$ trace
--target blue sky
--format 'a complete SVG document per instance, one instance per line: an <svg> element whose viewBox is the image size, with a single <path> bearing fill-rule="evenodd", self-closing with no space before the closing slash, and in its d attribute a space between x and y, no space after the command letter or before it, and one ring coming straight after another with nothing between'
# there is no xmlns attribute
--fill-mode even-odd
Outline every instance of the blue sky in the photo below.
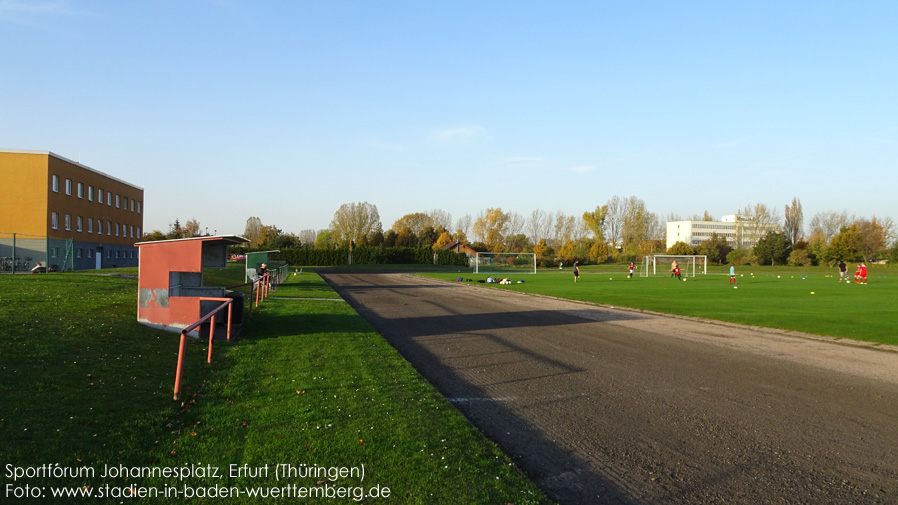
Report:
<svg viewBox="0 0 898 505"><path fill-rule="evenodd" d="M895 194L898 153L898 2L789 2L267 1L207 0L159 2L0 0L0 149L48 150L145 188L145 228L166 230L172 221L194 218L211 231L240 234L251 215L288 232L326 228L340 204L364 201L377 205L385 230L403 214L441 209L456 219L494 207L528 216L533 209L579 215L613 197L635 195L657 214L733 214L740 205L762 202L780 211L796 196L802 200L806 225L815 212L845 210L860 217L898 217Z"/></svg>

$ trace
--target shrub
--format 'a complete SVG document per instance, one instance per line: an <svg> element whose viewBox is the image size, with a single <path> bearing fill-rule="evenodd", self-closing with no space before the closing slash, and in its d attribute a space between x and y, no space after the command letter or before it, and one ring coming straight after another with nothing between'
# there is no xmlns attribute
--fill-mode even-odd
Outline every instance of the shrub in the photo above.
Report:
<svg viewBox="0 0 898 505"><path fill-rule="evenodd" d="M793 249L788 258L787 263L791 266L809 266L813 263L808 253L807 249Z"/></svg>

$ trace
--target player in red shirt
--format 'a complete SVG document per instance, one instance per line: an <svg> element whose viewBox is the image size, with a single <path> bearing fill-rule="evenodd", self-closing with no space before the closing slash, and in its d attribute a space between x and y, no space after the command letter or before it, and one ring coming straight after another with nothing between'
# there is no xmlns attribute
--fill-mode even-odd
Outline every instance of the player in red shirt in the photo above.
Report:
<svg viewBox="0 0 898 505"><path fill-rule="evenodd" d="M867 284L867 269L866 264L862 262L859 268L860 276L860 282L863 284Z"/></svg>

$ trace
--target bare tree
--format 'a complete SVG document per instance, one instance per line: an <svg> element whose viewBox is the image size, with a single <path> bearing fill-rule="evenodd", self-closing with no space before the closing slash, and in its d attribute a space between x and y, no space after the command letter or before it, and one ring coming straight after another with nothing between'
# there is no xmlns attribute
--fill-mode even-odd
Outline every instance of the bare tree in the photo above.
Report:
<svg viewBox="0 0 898 505"><path fill-rule="evenodd" d="M311 247L313 246L318 235L318 230L307 229L299 232L298 237L303 247Z"/></svg>
<svg viewBox="0 0 898 505"><path fill-rule="evenodd" d="M809 223L811 230L811 234L821 235L827 243L840 232L842 228L847 227L856 220L852 214L850 217L846 210L839 213L832 211L826 211L824 212L819 212L813 216Z"/></svg>
<svg viewBox="0 0 898 505"><path fill-rule="evenodd" d="M791 205L786 205L784 213L784 232L792 244L796 243L802 235L803 213L800 200L796 197L794 197Z"/></svg>
<svg viewBox="0 0 898 505"><path fill-rule="evenodd" d="M582 236L582 224L578 225L578 221L575 216L567 216L560 212L556 215L554 227L554 240L557 245L561 245L567 242L574 242Z"/></svg>
<svg viewBox="0 0 898 505"><path fill-rule="evenodd" d="M527 223L527 233L532 244L537 244L542 239L549 241L552 228L553 217L551 213L547 213L539 209L537 209L533 211L532 210L530 218Z"/></svg>
<svg viewBox="0 0 898 505"><path fill-rule="evenodd" d="M182 229L181 234L182 238L186 238L197 237L201 235L200 229L201 227L199 223L195 218L191 218L191 219L187 221Z"/></svg>
<svg viewBox="0 0 898 505"><path fill-rule="evenodd" d="M615 195L608 201L605 222L605 231L604 235L607 243L614 247L620 246L622 238L621 235L625 207L625 203L619 196Z"/></svg>
<svg viewBox="0 0 898 505"><path fill-rule="evenodd" d="M777 211L762 203L746 205L740 215L737 215L737 224L739 228L737 231L737 242L740 247L747 247L756 243L769 231L779 231L780 227L780 218Z"/></svg>
<svg viewBox="0 0 898 505"><path fill-rule="evenodd" d="M525 223L525 218L516 212L512 211L507 213L507 221L505 229L505 235L518 235L522 233L524 229Z"/></svg>
<svg viewBox="0 0 898 505"><path fill-rule="evenodd" d="M459 237L458 236L458 240L462 241L466 240L466 238L470 233L471 231L473 220L471 214L467 214L458 219L456 223L456 233ZM463 240L462 237L465 237L465 239Z"/></svg>
<svg viewBox="0 0 898 505"><path fill-rule="evenodd" d="M251 217L247 219L244 234L244 238L248 239L250 246L258 246L259 244L262 225L261 219L258 217Z"/></svg>
<svg viewBox="0 0 898 505"><path fill-rule="evenodd" d="M452 227L452 218L451 213L438 209L434 209L429 213L431 220L431 224L435 229L441 226L446 230L450 230Z"/></svg>
<svg viewBox="0 0 898 505"><path fill-rule="evenodd" d="M666 235L666 222L662 219L660 215L653 213L649 213L646 240L664 240Z"/></svg>

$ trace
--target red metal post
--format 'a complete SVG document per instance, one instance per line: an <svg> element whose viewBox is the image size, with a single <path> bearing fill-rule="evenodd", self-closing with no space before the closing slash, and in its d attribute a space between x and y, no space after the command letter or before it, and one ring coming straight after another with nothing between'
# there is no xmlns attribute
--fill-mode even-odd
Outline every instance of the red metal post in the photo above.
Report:
<svg viewBox="0 0 898 505"><path fill-rule="evenodd" d="M212 315L210 322L209 339L208 350L207 363L211 363L212 359L213 345L214 336L215 320L215 315Z"/></svg>
<svg viewBox="0 0 898 505"><path fill-rule="evenodd" d="M233 303L229 303L228 308L227 330L226 337L228 342L232 341L231 340L231 310L233 306Z"/></svg>
<svg viewBox="0 0 898 505"><path fill-rule="evenodd" d="M181 333L177 366L173 397L173 400L178 400L179 398L184 357L186 346L186 334L182 331Z"/></svg>

